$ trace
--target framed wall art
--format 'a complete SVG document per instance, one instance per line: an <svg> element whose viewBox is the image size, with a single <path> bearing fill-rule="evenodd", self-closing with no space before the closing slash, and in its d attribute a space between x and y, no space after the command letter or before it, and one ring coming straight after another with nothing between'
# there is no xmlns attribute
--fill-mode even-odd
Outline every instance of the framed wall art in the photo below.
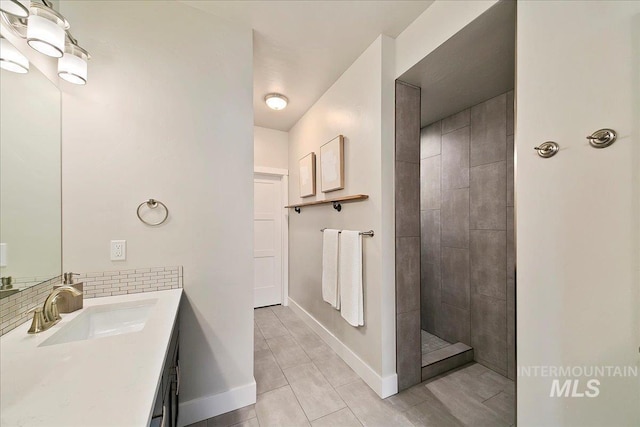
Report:
<svg viewBox="0 0 640 427"><path fill-rule="evenodd" d="M344 188L344 135L340 135L320 147L321 179L321 191L326 193Z"/></svg>
<svg viewBox="0 0 640 427"><path fill-rule="evenodd" d="M313 196L316 194L316 164L315 153L311 152L299 160L299 173L300 195L301 198Z"/></svg>

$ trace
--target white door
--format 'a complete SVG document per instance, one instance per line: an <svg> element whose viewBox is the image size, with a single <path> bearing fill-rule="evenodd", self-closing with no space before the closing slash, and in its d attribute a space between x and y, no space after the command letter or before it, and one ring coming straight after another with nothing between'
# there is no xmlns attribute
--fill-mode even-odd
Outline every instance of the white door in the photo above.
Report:
<svg viewBox="0 0 640 427"><path fill-rule="evenodd" d="M640 85L640 1L519 1L517 31L516 145L517 149L516 190L518 287L517 291L518 405L518 426L640 426L640 378L636 376L640 363ZM610 128L618 132L618 140L608 148L597 149L590 146L585 136L602 128ZM532 148L548 139L560 144L560 150L553 158L541 159ZM592 373L588 368L617 367L624 376L611 376L616 372ZM568 377L558 376L548 369L572 367ZM551 397L554 379L562 386L571 381L560 398L557 388Z"/></svg>
<svg viewBox="0 0 640 427"><path fill-rule="evenodd" d="M260 307L282 303L283 281L282 243L283 212L284 206L282 202L282 177L269 175L255 174L254 181L254 307Z"/></svg>

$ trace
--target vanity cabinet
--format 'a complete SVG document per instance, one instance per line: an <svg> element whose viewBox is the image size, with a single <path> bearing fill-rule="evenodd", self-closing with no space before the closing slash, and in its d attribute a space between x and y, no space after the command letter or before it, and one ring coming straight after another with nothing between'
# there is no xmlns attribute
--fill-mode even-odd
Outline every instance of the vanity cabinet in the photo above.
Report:
<svg viewBox="0 0 640 427"><path fill-rule="evenodd" d="M179 362L179 321L177 315L172 332L169 346L162 370L160 381L160 385L157 393L150 426L153 427L176 427L178 415L178 399L180 379Z"/></svg>

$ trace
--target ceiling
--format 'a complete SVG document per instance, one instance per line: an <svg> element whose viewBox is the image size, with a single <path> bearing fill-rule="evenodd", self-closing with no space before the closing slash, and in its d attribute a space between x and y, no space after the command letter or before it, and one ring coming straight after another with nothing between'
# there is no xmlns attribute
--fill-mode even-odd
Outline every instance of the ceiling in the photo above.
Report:
<svg viewBox="0 0 640 427"><path fill-rule="evenodd" d="M516 1L504 1L498 3L456 34L401 76L399 80L421 87L421 123L422 127L484 101L492 97L513 89L515 76L515 39Z"/></svg>
<svg viewBox="0 0 640 427"><path fill-rule="evenodd" d="M182 2L201 10L250 27L254 29L254 125L288 131L300 118L380 34L396 37L431 4L434 0L384 1L192 1L186 0ZM282 93L290 99L286 109L279 111L270 110L264 103L264 96L272 92Z"/></svg>

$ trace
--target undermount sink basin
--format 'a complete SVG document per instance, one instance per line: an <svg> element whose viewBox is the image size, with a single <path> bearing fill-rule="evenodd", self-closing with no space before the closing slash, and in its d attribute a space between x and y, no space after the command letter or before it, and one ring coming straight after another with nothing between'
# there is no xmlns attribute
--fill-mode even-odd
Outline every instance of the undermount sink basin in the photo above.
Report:
<svg viewBox="0 0 640 427"><path fill-rule="evenodd" d="M142 331L157 300L149 299L150 300L134 301L122 303L101 305L89 307L40 345L47 346L76 341L89 340Z"/></svg>

